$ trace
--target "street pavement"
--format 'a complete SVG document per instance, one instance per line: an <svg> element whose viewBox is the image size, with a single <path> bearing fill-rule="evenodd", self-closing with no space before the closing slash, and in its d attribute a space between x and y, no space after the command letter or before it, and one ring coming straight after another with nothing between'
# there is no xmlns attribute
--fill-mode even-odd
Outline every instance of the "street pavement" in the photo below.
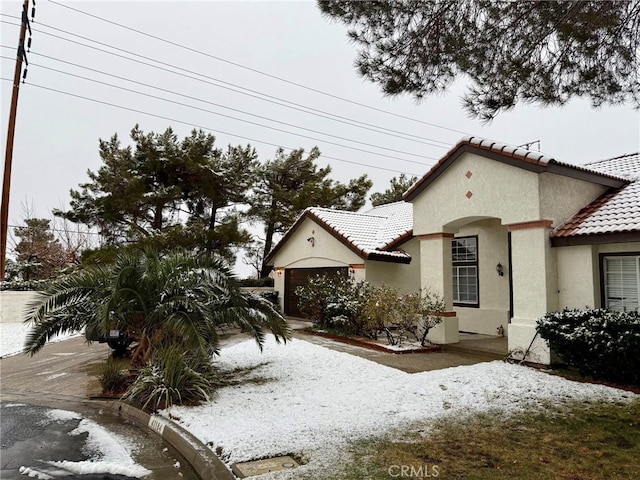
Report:
<svg viewBox="0 0 640 480"><path fill-rule="evenodd" d="M145 480L194 480L198 478L186 460L159 436L128 421L102 408L100 401L90 400L101 392L96 376L100 366L110 353L108 346L96 343L88 346L82 336L56 343L49 344L34 356L16 355L0 359L0 399L3 403L1 419L0 479L17 479L28 478L18 472L19 466L29 466L40 460L71 460L77 456L81 438L74 438L64 433L74 429L74 421L39 426L47 409L60 409L79 413L109 431L131 440L136 447L133 457L138 464L153 472ZM67 479L123 479L127 477L77 475L61 477ZM6 405L24 404L24 408L6 408Z"/></svg>

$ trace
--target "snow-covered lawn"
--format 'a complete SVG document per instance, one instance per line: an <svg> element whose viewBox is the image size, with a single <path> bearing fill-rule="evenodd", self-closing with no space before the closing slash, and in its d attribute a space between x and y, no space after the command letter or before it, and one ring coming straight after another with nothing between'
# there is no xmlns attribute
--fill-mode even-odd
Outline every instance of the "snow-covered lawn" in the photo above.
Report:
<svg viewBox="0 0 640 480"><path fill-rule="evenodd" d="M22 352L25 340L30 329L30 325L20 322L0 322L0 357L3 357L17 354ZM71 337L80 335L80 333L74 333L70 334L65 334L54 338L50 342L62 341Z"/></svg>
<svg viewBox="0 0 640 480"><path fill-rule="evenodd" d="M277 345L270 337L262 354L253 341L246 341L223 349L216 363L225 370L252 369L241 384L222 388L209 403L195 407L173 407L161 413L170 416L215 450L221 450L223 460L229 464L285 454L301 455L308 463L295 472L270 474L270 478L294 478L304 471L316 471L335 466L345 459L349 441L409 427L428 431L431 420L448 416L460 418L476 412L494 410L502 415L533 408L543 408L549 401L558 404L575 400L598 399L625 401L635 398L635 394L598 385L573 382L529 368L497 361L416 374L410 374L297 339L285 345Z"/></svg>

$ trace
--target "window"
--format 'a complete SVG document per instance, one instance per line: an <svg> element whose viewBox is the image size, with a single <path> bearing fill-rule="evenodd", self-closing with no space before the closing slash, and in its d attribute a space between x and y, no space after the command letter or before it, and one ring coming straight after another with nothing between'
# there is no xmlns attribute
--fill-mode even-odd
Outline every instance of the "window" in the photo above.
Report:
<svg viewBox="0 0 640 480"><path fill-rule="evenodd" d="M478 258L477 237L461 237L452 239L453 292L453 301L454 305L467 306L479 306L478 287Z"/></svg>
<svg viewBox="0 0 640 480"><path fill-rule="evenodd" d="M639 298L640 256L603 256L603 270L604 307L611 310L628 311L637 310L639 305Z"/></svg>

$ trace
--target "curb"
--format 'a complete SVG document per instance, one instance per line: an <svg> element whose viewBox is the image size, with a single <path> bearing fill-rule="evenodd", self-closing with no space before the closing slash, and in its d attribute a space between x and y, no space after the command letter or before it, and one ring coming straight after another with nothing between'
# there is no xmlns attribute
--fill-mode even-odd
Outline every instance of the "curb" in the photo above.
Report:
<svg viewBox="0 0 640 480"><path fill-rule="evenodd" d="M117 400L99 402L117 414L153 431L160 436L183 456L190 464L202 480L237 480L237 478L219 458L204 444L189 432L173 422L157 415L150 415L128 404Z"/></svg>

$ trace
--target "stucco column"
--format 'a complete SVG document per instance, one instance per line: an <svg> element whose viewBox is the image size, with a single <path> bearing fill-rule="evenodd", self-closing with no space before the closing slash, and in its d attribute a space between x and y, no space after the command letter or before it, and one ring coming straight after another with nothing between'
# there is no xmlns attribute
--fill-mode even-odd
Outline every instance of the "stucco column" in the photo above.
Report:
<svg viewBox="0 0 640 480"><path fill-rule="evenodd" d="M536 332L535 328L537 320L548 312L558 310L558 296L557 265L555 253L552 249L549 236L551 221L542 220L540 221L509 225L511 236L513 307L513 318L509 326L508 347L514 357L521 358L529 348L526 361L545 364L551 363L551 352L546 342L539 337L535 337Z"/></svg>
<svg viewBox="0 0 640 480"><path fill-rule="evenodd" d="M459 339L459 324L458 319L452 307L453 289L451 257L452 259L451 240L454 234L446 233L436 233L432 234L419 236L420 246L421 270L420 274L421 288L424 291L428 290L442 297L445 303L445 310L442 323L429 332L428 339L434 343L457 343Z"/></svg>

